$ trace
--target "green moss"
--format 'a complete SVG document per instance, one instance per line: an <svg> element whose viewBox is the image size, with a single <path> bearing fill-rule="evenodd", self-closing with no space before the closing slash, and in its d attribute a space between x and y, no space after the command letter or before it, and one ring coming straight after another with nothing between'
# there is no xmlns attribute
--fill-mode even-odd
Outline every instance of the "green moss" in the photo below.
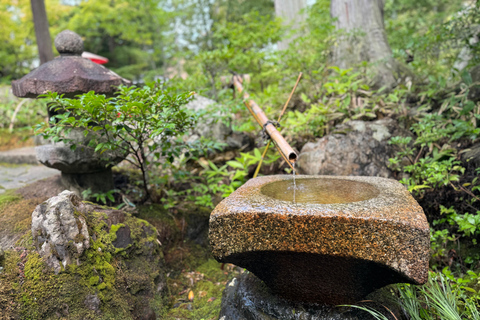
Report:
<svg viewBox="0 0 480 320"><path fill-rule="evenodd" d="M221 264L212 259L210 259L195 269L196 273L202 275L202 279L196 282L194 286L190 288L194 294L194 298L192 302L185 302L187 297L183 297L182 302L178 308L172 308L163 319L171 320L176 319L210 319L217 318L220 311L221 297L226 283L233 277L233 273L227 273L221 269ZM191 304L190 308L187 308L188 304Z"/></svg>
<svg viewBox="0 0 480 320"><path fill-rule="evenodd" d="M116 234L118 230L122 227L125 227L125 224L121 223L114 225L111 226L109 234L110 234L110 239L112 242L116 240L117 239L117 235Z"/></svg>
<svg viewBox="0 0 480 320"><path fill-rule="evenodd" d="M40 279L42 275L42 271L44 267L44 263L40 256L36 253L31 253L28 258L27 262L25 264L24 269L24 273L26 278L34 280L38 280Z"/></svg>
<svg viewBox="0 0 480 320"><path fill-rule="evenodd" d="M92 286L98 285L100 278L99 276L94 276L90 277L89 281L89 285Z"/></svg>
<svg viewBox="0 0 480 320"><path fill-rule="evenodd" d="M2 194L0 194L0 210L2 210L5 205L18 201L22 199L22 196L18 194L16 194L13 190L9 190Z"/></svg>

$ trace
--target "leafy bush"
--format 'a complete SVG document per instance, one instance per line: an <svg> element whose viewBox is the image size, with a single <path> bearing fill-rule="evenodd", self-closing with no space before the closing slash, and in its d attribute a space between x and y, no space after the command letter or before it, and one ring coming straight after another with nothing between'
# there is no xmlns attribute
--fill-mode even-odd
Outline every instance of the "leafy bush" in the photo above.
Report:
<svg viewBox="0 0 480 320"><path fill-rule="evenodd" d="M84 130L85 137L91 132L97 133L89 141L88 146L101 154L107 151L120 151L129 156L125 159L141 171L144 190L144 201L151 198L148 173L152 165L159 165L163 159L173 162L174 158L180 156L188 146L177 138L192 128L197 118L182 106L190 100L193 92L179 93L159 83L155 83L138 88L121 86L115 97L110 98L91 92L78 96L78 99L67 99L56 93L50 93L44 96L50 100L51 106L58 114L52 117L49 124L43 123L37 126L37 132L55 142L60 141L70 144L73 150L77 147L76 142L68 138L68 134L72 129L77 128Z"/></svg>

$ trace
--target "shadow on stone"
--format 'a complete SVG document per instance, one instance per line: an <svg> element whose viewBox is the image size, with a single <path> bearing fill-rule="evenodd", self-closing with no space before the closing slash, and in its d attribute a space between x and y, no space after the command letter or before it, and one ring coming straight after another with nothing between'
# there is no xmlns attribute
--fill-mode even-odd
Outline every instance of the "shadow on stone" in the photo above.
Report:
<svg viewBox="0 0 480 320"><path fill-rule="evenodd" d="M266 284L273 292L289 300L307 303L314 303L321 301L326 304L334 305L343 304L353 304L372 292L389 284L412 282L408 278L381 264L366 260L298 252L250 252L229 256L229 261L252 272Z"/></svg>

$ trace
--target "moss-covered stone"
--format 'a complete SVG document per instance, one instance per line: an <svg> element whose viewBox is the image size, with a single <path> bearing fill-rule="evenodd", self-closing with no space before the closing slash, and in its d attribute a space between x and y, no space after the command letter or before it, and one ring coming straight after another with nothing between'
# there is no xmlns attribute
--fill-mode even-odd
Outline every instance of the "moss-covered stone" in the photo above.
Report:
<svg viewBox="0 0 480 320"><path fill-rule="evenodd" d="M128 213L88 204L88 210L75 213L77 218L83 217L87 223L91 246L72 263L68 265L57 274L49 267L33 246L6 251L5 267L0 276L0 309L5 310L9 319L56 319L60 318L77 319L140 319L149 314L150 316L165 312L167 289L164 269L163 254L156 238L157 233L154 227L146 221L133 217ZM115 247L114 242L118 240L117 233L122 228L128 228L131 241L130 245L120 248ZM72 244L83 239L72 239ZM73 245L67 249L75 250ZM31 233L29 237L32 244Z"/></svg>

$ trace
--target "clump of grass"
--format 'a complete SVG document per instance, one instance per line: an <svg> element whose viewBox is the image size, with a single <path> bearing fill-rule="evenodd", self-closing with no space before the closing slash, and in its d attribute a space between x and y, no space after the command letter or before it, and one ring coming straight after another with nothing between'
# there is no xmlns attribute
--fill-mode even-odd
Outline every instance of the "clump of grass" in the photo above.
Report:
<svg viewBox="0 0 480 320"><path fill-rule="evenodd" d="M460 320L465 319L480 320L480 315L478 307L474 301L468 299L464 299L465 295L460 291L464 290L460 287L453 288L448 279L441 274L431 273L428 282L423 286L418 286L407 284L397 284L398 302L407 315L409 319L416 320L435 320L439 319L446 320ZM376 319L381 320L388 320L392 318L387 317L378 311L370 307L353 305L349 307L357 308L367 312ZM392 319L397 319L394 314Z"/></svg>

